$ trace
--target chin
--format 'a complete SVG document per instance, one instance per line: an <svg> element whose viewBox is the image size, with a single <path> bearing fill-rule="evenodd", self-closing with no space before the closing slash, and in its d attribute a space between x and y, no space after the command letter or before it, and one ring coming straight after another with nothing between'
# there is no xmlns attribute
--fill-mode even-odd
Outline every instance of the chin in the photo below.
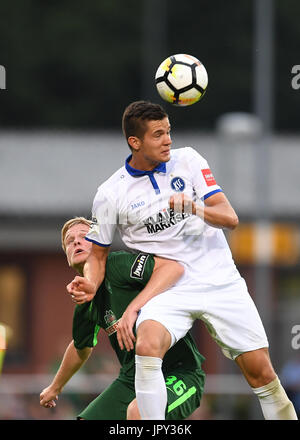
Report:
<svg viewBox="0 0 300 440"><path fill-rule="evenodd" d="M81 254L83 255L74 256L72 260L72 266L75 267L79 265L83 265L86 261L87 257L86 254Z"/></svg>

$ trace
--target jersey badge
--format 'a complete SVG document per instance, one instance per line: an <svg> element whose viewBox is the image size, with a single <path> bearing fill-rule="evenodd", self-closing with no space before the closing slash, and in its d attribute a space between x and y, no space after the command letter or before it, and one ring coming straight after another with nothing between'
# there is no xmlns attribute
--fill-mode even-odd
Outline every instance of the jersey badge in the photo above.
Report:
<svg viewBox="0 0 300 440"><path fill-rule="evenodd" d="M104 316L105 324L106 322L107 327L104 329L106 333L110 336L116 332L119 321L120 320L117 320L112 310L108 310Z"/></svg>
<svg viewBox="0 0 300 440"><path fill-rule="evenodd" d="M104 316L105 323L108 325L110 325L114 322L116 321L116 317L113 312L112 310L108 310Z"/></svg>
<svg viewBox="0 0 300 440"><path fill-rule="evenodd" d="M216 182L214 177L210 169L203 169L201 170L205 181L207 185L207 186L211 186L216 185Z"/></svg>
<svg viewBox="0 0 300 440"><path fill-rule="evenodd" d="M142 279L145 267L145 265L149 256L148 254L140 253L139 253L134 262L131 268L130 275L131 278L140 279Z"/></svg>
<svg viewBox="0 0 300 440"><path fill-rule="evenodd" d="M171 183L170 184L172 189L177 192L183 192L185 188L185 184L184 180L180 177L174 177L171 181Z"/></svg>

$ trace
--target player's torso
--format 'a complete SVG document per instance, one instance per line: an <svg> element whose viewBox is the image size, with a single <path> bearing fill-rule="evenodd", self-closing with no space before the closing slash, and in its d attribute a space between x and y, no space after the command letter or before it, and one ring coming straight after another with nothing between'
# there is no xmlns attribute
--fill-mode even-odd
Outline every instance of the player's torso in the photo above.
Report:
<svg viewBox="0 0 300 440"><path fill-rule="evenodd" d="M192 227L197 231L204 227L202 220L187 213L174 213L169 206L170 197L175 194L183 193L195 200L195 193L190 173L186 163L181 161L174 155L166 165L166 173L154 172L154 178L158 188L155 188L149 176L135 177L129 175L126 170L119 176L123 183L116 186L117 192L117 205L118 225L122 238L128 247L153 253L157 253L162 242L168 256L175 251L183 250L186 246L186 238L182 239L184 234L189 235Z"/></svg>
<svg viewBox="0 0 300 440"><path fill-rule="evenodd" d="M177 284L190 283L192 278L198 284L222 284L225 280L238 278L239 274L233 262L230 250L222 230L210 226L197 216L186 213L175 213L169 206L170 197L175 194L184 194L194 200L198 205L204 205L203 201L196 196L191 168L191 159L189 149L182 148L174 151L169 162L166 163L166 172L157 172L153 174L155 181L155 188L149 176L135 177L129 174L124 166L114 177L114 183L111 192L116 212L116 219L121 237L128 248L157 255L165 258L174 259L185 264L189 271L184 276ZM209 175L205 180L209 181Z"/></svg>

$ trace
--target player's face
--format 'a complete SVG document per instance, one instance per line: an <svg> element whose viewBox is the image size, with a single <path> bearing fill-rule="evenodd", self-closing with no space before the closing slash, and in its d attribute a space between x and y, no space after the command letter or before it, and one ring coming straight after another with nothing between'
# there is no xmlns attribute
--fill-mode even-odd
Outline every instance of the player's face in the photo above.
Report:
<svg viewBox="0 0 300 440"><path fill-rule="evenodd" d="M161 120L157 120L147 121L147 128L145 133L143 137L140 141L138 153L141 160L150 165L152 164L156 166L159 162L168 162L170 159L170 151L172 142L170 133L170 129L171 129L169 120L167 117Z"/></svg>
<svg viewBox="0 0 300 440"><path fill-rule="evenodd" d="M89 227L84 224L75 224L69 228L66 234L65 239L65 243L67 259L70 266L76 269L83 267L84 264L91 251L92 243L88 241L84 238L89 231Z"/></svg>

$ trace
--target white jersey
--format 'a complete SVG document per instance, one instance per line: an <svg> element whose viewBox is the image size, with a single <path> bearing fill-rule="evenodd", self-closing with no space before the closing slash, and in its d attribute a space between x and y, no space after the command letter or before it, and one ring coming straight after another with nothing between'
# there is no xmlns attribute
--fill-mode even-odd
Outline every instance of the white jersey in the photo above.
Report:
<svg viewBox="0 0 300 440"><path fill-rule="evenodd" d="M195 284L204 289L210 286L223 285L241 278L239 273L233 261L231 253L222 229L210 226L197 216L186 213L174 213L169 206L169 198L176 193L183 192L199 204L204 204L204 200L217 192L222 191L215 181L206 160L191 147L171 150L171 159L166 163L161 163L155 170L146 172L133 169L128 163L131 157L127 158L125 165L121 168L99 187L94 200L92 213L93 219L93 226L85 238L101 246L109 246L112 242L116 228L120 233L121 237L126 246L136 251L140 251L175 260L183 264L186 268L185 275L177 284Z"/></svg>

